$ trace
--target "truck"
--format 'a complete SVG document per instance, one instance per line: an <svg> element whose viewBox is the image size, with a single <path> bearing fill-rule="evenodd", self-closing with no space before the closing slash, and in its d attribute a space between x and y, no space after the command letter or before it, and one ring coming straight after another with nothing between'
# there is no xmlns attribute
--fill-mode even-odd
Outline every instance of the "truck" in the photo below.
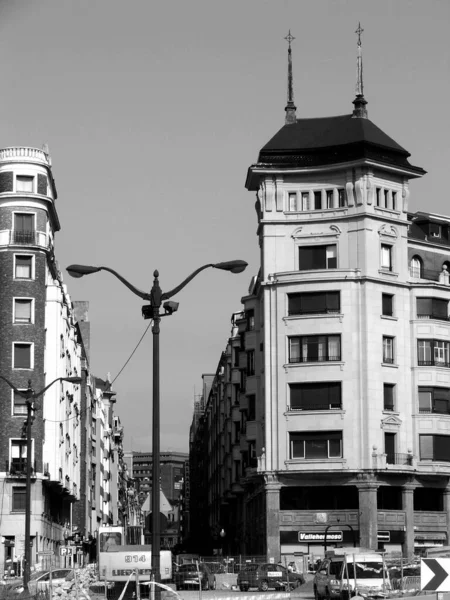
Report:
<svg viewBox="0 0 450 600"><path fill-rule="evenodd" d="M100 578L109 581L126 582L133 573L137 572L141 581L150 581L152 573L151 545L141 544L142 537L134 532L133 539L136 543L127 543L131 537L122 525L109 525L99 527L98 538L98 563ZM161 550L160 555L160 582L166 582L172 580L172 553L168 550Z"/></svg>
<svg viewBox="0 0 450 600"><path fill-rule="evenodd" d="M319 565L314 578L313 585L315 600L321 600L325 598L332 599L348 600L352 595L359 595L372 598L385 597L391 588L389 574L385 564L383 555L372 550L360 548L337 548L333 551L326 552L324 560Z"/></svg>

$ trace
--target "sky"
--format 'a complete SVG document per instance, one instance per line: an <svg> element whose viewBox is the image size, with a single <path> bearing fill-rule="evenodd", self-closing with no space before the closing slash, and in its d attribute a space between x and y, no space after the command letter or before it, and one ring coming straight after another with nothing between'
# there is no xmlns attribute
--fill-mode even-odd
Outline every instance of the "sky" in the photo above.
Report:
<svg viewBox="0 0 450 600"><path fill-rule="evenodd" d="M87 0L0 0L0 147L49 145L58 196L56 204L62 228L56 237L56 255L72 300L88 300L91 326L91 370L100 378L111 374L117 396L116 410L125 429L125 450L151 451L152 335L149 329L127 366L115 380L149 324L141 315L142 301L107 272L73 280L64 269L73 263L112 267L141 290L151 290L154 269L159 270L161 290L169 291L202 264L238 259L248 261L248 270L238 275L207 268L173 299L180 303L178 312L161 322L161 451L187 452L194 401L201 392L201 375L214 372L231 331L230 315L240 310L252 276L257 273L259 256L254 195L245 189L246 169L257 160L259 150L283 126L287 84L287 42L283 39L291 30L295 101L299 118L348 114L354 109L357 27L361 21L365 95L370 119L411 154L410 162L427 170L427 176L411 184L410 209L450 214L448 198L450 63L450 2L443 0Z"/></svg>

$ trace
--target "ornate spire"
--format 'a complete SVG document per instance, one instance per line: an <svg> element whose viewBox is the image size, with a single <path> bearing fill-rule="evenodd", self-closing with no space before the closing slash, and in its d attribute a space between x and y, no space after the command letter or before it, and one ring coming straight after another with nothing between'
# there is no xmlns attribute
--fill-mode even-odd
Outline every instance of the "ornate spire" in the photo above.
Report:
<svg viewBox="0 0 450 600"><path fill-rule="evenodd" d="M356 92L356 96L353 102L354 106L353 116L355 117L368 118L368 113L366 107L367 102L364 97L363 88L363 71L362 54L361 33L364 31L359 23L356 31L354 32L358 35L357 46L357 71Z"/></svg>
<svg viewBox="0 0 450 600"><path fill-rule="evenodd" d="M285 122L287 124L291 124L296 123L296 107L294 103L293 83L292 66L292 62L291 43L295 38L291 34L290 29L288 34L285 38L288 42L288 75L287 104L285 108L286 113Z"/></svg>

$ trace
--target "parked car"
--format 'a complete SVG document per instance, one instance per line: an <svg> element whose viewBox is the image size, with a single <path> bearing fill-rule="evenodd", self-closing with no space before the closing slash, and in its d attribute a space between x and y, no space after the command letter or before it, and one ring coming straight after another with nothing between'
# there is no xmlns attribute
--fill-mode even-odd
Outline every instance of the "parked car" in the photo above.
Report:
<svg viewBox="0 0 450 600"><path fill-rule="evenodd" d="M261 591L266 591L270 588L290 590L295 588L305 582L302 574L289 572L284 566L278 564L268 563L247 563L242 570L238 573L237 584L240 590L245 592L252 588L256 588Z"/></svg>
<svg viewBox="0 0 450 600"><path fill-rule="evenodd" d="M192 587L198 587L200 583L202 590L216 590L216 578L205 563L187 563L180 565L174 577L176 588L176 590L185 589Z"/></svg>
<svg viewBox="0 0 450 600"><path fill-rule="evenodd" d="M40 571L32 574L28 583L28 590L30 595L34 595L39 591L45 591L49 589L50 581L50 571ZM65 568L63 569L56 569L52 570L52 585L59 585L73 577L73 569Z"/></svg>
<svg viewBox="0 0 450 600"><path fill-rule="evenodd" d="M23 580L20 578L9 578L4 580L0 581L0 598L9 597L13 595L17 595L22 593L24 589L23 584Z"/></svg>

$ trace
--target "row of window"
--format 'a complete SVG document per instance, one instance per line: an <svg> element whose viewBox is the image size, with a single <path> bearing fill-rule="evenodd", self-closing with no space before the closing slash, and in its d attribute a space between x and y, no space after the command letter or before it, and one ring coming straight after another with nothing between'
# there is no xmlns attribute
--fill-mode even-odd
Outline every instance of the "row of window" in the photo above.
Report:
<svg viewBox="0 0 450 600"><path fill-rule="evenodd" d="M337 244L327 244L325 245L319 245L303 246L299 247L299 271L314 270L334 269L338 267L337 249ZM392 244L381 243L380 248L380 269L385 271L394 272L394 249ZM415 256L411 259L410 266L410 273L412 277L421 278L424 274L422 261L419 257ZM450 271L450 261L444 261L442 267L447 275Z"/></svg>
<svg viewBox="0 0 450 600"><path fill-rule="evenodd" d="M287 211L292 212L310 211L347 207L347 198L344 188L331 188L329 189L297 192L293 191L287 193Z"/></svg>
<svg viewBox="0 0 450 600"><path fill-rule="evenodd" d="M337 252L337 244L329 244L325 245L319 245L303 246L299 247L299 271L312 270L334 269L338 267ZM393 271L393 246L388 244L381 244L380 249L380 268L386 271Z"/></svg>
<svg viewBox="0 0 450 600"><path fill-rule="evenodd" d="M0 174L0 192L33 193L44 195L47 195L48 191L48 180L46 175L41 173L37 174L37 176L29 174L15 174L11 171L2 171Z"/></svg>
<svg viewBox="0 0 450 600"><path fill-rule="evenodd" d="M341 335L331 334L333 335L319 335L293 336L289 337L289 354L288 359L289 363L330 362L341 361ZM418 366L433 366L450 367L450 342L432 339L419 339L418 344ZM386 364L395 364L395 336L382 336L382 362ZM253 371L249 374L254 374L254 357L252 358Z"/></svg>
<svg viewBox="0 0 450 600"><path fill-rule="evenodd" d="M327 431L309 432L293 432L289 433L290 459L323 460L338 458L343 458L343 438L342 431ZM420 460L428 460L450 462L450 435L419 435L419 446ZM396 442L396 433L385 433L385 451L388 463L401 464L411 464L411 455L397 455L395 446Z"/></svg>
<svg viewBox="0 0 450 600"><path fill-rule="evenodd" d="M329 209L347 207L347 196L344 188L334 188L318 190L290 191L287 194L287 211L292 212L309 211ZM375 190L376 206L393 210L399 210L398 201L398 192L394 190L377 187Z"/></svg>
<svg viewBox="0 0 450 600"><path fill-rule="evenodd" d="M296 315L331 314L339 314L341 310L340 295L340 291L325 291L323 292L305 292L292 294L288 294L288 315ZM448 309L448 300L439 298L419 297L416 300L417 312L417 317L421 319L449 320ZM384 316L394 316L394 300L395 296L392 294L382 293L382 307L381 314Z"/></svg>
<svg viewBox="0 0 450 600"><path fill-rule="evenodd" d="M289 385L289 411L325 410L342 409L342 381L320 381L318 382L310 382L294 383ZM418 401L419 413L450 414L450 388L419 386L418 391ZM393 411L397 409L396 384L390 383L383 383L383 411Z"/></svg>

